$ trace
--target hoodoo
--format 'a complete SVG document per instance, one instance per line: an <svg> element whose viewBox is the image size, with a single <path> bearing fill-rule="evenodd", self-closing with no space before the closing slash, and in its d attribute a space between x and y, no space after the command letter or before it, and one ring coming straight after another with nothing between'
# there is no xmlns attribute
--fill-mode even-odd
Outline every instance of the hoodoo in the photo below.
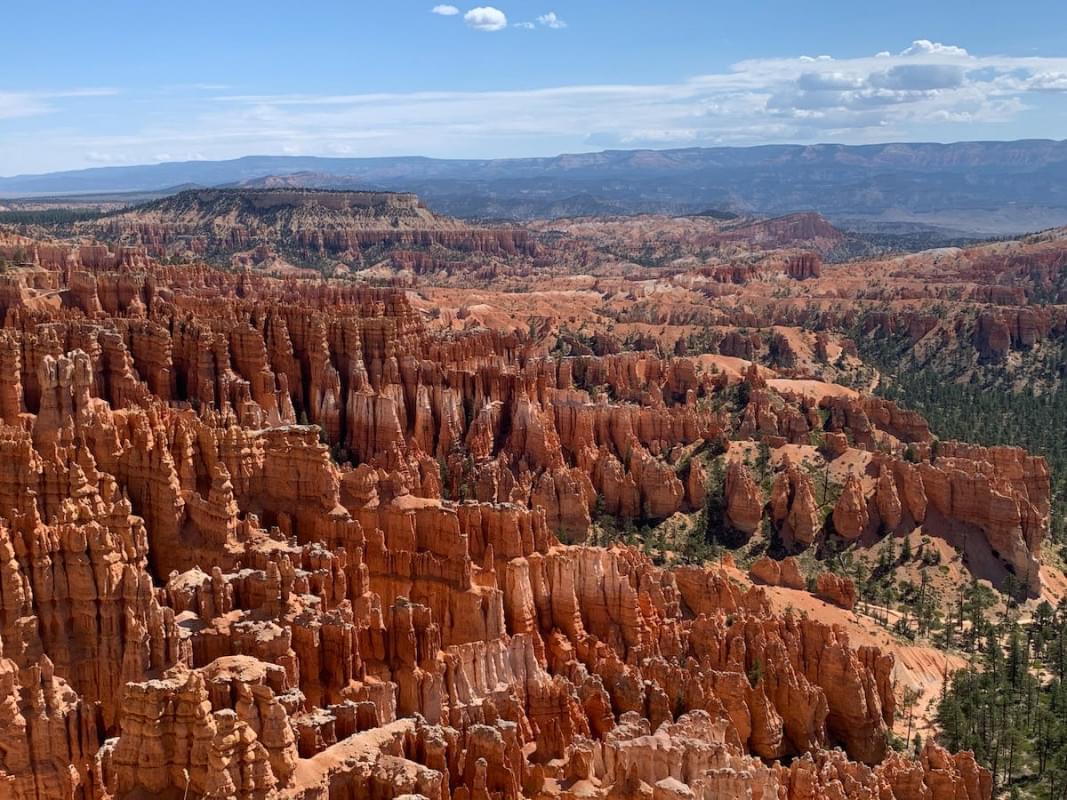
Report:
<svg viewBox="0 0 1067 800"><path fill-rule="evenodd" d="M565 352L582 341L534 330L557 319L497 326L449 315L447 288L429 293L157 262L165 243L196 232L140 227L131 251L6 237L0 254L29 253L30 263L2 275L5 326L0 335L0 520L0 689L6 697L0 787L17 800L131 800L142 795L307 799L346 796L453 798L591 796L826 798L990 797L991 776L967 754L951 755L931 741L910 755L891 752L901 695L895 677L911 650L876 641L836 615L860 611L862 589L849 577L763 556L745 573L733 562L754 547L803 553L913 530L983 549L1031 593L1041 592L1040 547L1049 527L1050 477L1044 461L1016 449L936 443L920 417L842 386L799 376L806 360L848 345L781 326L774 333L791 354L788 368L725 356L607 346L607 328L586 352ZM314 202L345 213L378 212L375 196L339 195ZM310 199L266 193L241 200L252 208L319 208ZM413 197L379 201L421 223L428 214ZM718 537L737 548L736 533L745 540L735 557L707 558ZM169 202L231 203L231 193L200 193ZM820 613L793 614L794 601Z"/></svg>

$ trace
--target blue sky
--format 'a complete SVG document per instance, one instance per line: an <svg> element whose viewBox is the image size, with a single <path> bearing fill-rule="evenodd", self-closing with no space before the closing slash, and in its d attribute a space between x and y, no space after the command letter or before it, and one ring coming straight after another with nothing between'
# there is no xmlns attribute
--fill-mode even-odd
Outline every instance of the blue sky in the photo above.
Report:
<svg viewBox="0 0 1067 800"><path fill-rule="evenodd" d="M278 3L230 0L167 2L22 0L6 7L4 40L0 76L0 175L94 166L263 154L473 157L545 155L610 148L829 141L847 142L1067 137L1067 3L1039 0L1015 3L943 0L876 2L653 0L606 3L574 0L501 0L444 4L408 0Z"/></svg>

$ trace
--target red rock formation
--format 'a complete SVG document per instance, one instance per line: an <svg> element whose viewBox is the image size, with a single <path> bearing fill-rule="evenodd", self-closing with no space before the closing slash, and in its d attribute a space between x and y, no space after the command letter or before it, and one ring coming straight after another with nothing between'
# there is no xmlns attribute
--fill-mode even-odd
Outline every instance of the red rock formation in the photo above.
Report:
<svg viewBox="0 0 1067 800"><path fill-rule="evenodd" d="M786 541L802 546L810 545L822 527L823 522L814 495L814 489L810 476L790 463L785 470L777 475L772 486L771 508L773 518L778 525Z"/></svg>
<svg viewBox="0 0 1067 800"><path fill-rule="evenodd" d="M763 556L754 563L750 569L749 574L752 579L758 583L789 588L799 590L805 589L807 584L800 570L797 560L793 557L788 557L779 562L767 556Z"/></svg>
<svg viewBox="0 0 1067 800"><path fill-rule="evenodd" d="M702 462L698 460L691 460L686 480L686 498L691 509L702 509L706 500L707 472Z"/></svg>
<svg viewBox="0 0 1067 800"><path fill-rule="evenodd" d="M334 797L518 798L566 790L593 798L701 795L910 799L918 788L987 800L990 777L971 760L930 748L916 761L886 753L894 715L893 658L815 620L774 614L764 589L737 585L726 572L706 566L658 567L634 548L563 546L553 534L582 535L596 506L627 520L660 518L704 505L704 450L721 445L732 420L722 405L725 383L689 359L635 353L549 358L521 334L481 330L434 334L401 290L158 266L138 250L35 250L39 278L22 277L5 288L0 387L0 794L23 800L120 800L148 796L324 799ZM1047 473L1020 454L945 446L935 462L884 471L899 483L912 479L932 509L988 529L989 540L1035 554L1047 513ZM806 471L788 465L775 480L771 514L796 544L812 543L823 522ZM792 435L819 413L770 393L755 370L750 375L755 421ZM747 470L735 461L728 483L730 520L744 527L759 525L764 497ZM199 236L143 220L135 232L146 247L206 246ZM296 237L310 251L365 243L373 237L313 230ZM804 584L794 560L775 570L781 586ZM464 233L472 250L521 245ZM218 235L243 246L254 232L235 225ZM65 302L40 302L57 289ZM902 507L918 499L899 489Z"/></svg>
<svg viewBox="0 0 1067 800"><path fill-rule="evenodd" d="M746 466L741 461L731 461L726 471L725 484L726 512L729 525L749 536L758 528L762 518L764 502L762 492Z"/></svg>
<svg viewBox="0 0 1067 800"><path fill-rule="evenodd" d="M861 481L853 474L849 474L845 482L840 495L834 507L832 518L835 532L842 537L849 540L858 538L866 529L869 518L867 507L867 499L864 493Z"/></svg>
<svg viewBox="0 0 1067 800"><path fill-rule="evenodd" d="M798 280L802 280L819 277L821 273L821 260L817 254L813 253L803 253L789 259L786 263L786 274L791 278Z"/></svg>
<svg viewBox="0 0 1067 800"><path fill-rule="evenodd" d="M36 800L40 798L76 798L90 795L94 788L91 766L99 735L91 714L78 694L61 678L55 675L54 666L45 655L21 668L0 652L0 755L0 792L14 800Z"/></svg>
<svg viewBox="0 0 1067 800"><path fill-rule="evenodd" d="M362 252L383 246L428 248L439 247L467 254L536 255L537 248L526 230L519 228L476 228L452 219L434 215L412 194L271 189L214 190L189 190L147 206L81 225L81 229L103 239L143 249L151 256L163 256L254 251L252 261L261 262L277 251L297 253L304 261L332 257L362 265Z"/></svg>
<svg viewBox="0 0 1067 800"><path fill-rule="evenodd" d="M779 562L767 556L763 556L753 563L749 571L749 575L754 582L775 586L781 585L781 566Z"/></svg>
<svg viewBox="0 0 1067 800"><path fill-rule="evenodd" d="M896 483L892 475L885 465L882 465L875 487L875 503L882 527L886 531L891 532L896 530L901 523L903 508L897 489Z"/></svg>
<svg viewBox="0 0 1067 800"><path fill-rule="evenodd" d="M937 461L917 465L929 509L933 508L945 517L955 519L978 528L994 551L1033 593L1039 591L1040 583L1038 558L1042 542L1047 534L1049 509L1048 467L1043 458L1029 456L1021 449L1006 447L983 448L955 443L942 444Z"/></svg>
<svg viewBox="0 0 1067 800"><path fill-rule="evenodd" d="M852 610L855 606L858 598L856 587L851 579L828 572L823 572L816 577L816 593L819 597L847 610Z"/></svg>

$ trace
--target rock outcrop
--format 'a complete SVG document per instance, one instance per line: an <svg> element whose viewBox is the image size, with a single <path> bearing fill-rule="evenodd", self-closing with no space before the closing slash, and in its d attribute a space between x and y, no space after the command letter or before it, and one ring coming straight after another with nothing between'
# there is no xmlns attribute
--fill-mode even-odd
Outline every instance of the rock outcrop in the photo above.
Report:
<svg viewBox="0 0 1067 800"><path fill-rule="evenodd" d="M869 518L866 498L861 481L854 474L850 474L845 481L839 497L834 507L832 518L835 532L842 537L849 540L857 539L866 529Z"/></svg>
<svg viewBox="0 0 1067 800"><path fill-rule="evenodd" d="M896 483L889 469L884 464L880 470L875 489L875 502L882 529L888 532L895 531L901 524L903 509Z"/></svg>
<svg viewBox="0 0 1067 800"><path fill-rule="evenodd" d="M756 583L782 587L798 590L806 589L807 583L796 559L791 556L779 561L773 559L767 556L762 556L753 563L749 571L749 575Z"/></svg>
<svg viewBox="0 0 1067 800"><path fill-rule="evenodd" d="M831 572L821 572L816 579L816 594L821 598L831 603L847 610L851 610L855 607L858 597L856 587L851 579L837 575Z"/></svg>
<svg viewBox="0 0 1067 800"><path fill-rule="evenodd" d="M758 528L762 518L764 502L762 492L748 468L740 461L732 461L727 469L725 479L726 513L729 524L737 530L746 535L750 535Z"/></svg>
<svg viewBox="0 0 1067 800"><path fill-rule="evenodd" d="M786 541L802 547L812 544L824 524L814 494L814 488L810 475L791 464L777 475L772 485L771 508L774 521L778 525Z"/></svg>
<svg viewBox="0 0 1067 800"><path fill-rule="evenodd" d="M786 275L797 280L802 280L819 277L821 273L821 260L817 254L813 253L803 253L789 259L786 264Z"/></svg>

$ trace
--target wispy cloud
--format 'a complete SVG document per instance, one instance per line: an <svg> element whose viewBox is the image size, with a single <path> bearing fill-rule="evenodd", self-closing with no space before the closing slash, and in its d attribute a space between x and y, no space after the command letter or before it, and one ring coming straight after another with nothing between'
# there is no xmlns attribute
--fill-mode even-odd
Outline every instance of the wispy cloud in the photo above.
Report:
<svg viewBox="0 0 1067 800"><path fill-rule="evenodd" d="M112 96L118 94L120 90L113 88L99 87L52 91L24 91L8 92L0 91L0 120L49 114L59 110L57 101L74 98L86 98Z"/></svg>
<svg viewBox="0 0 1067 800"><path fill-rule="evenodd" d="M434 6L431 10L432 13L442 16L454 16L460 13L459 9L455 5L442 4Z"/></svg>
<svg viewBox="0 0 1067 800"><path fill-rule="evenodd" d="M538 23L546 27L554 29L561 29L567 27L567 24L564 20L560 19L554 11L541 15L537 19Z"/></svg>
<svg viewBox="0 0 1067 800"><path fill-rule="evenodd" d="M104 165L121 164L126 163L128 158L127 154L116 151L107 151L103 152L91 150L85 154L85 159L92 164ZM170 160L168 159L158 159L161 160Z"/></svg>
<svg viewBox="0 0 1067 800"><path fill-rule="evenodd" d="M668 84L619 84L564 86L522 91L455 92L419 92L403 94L251 96L223 98L227 102L297 126L310 115L327 128L337 129L352 123L365 130L379 126L393 130L433 130L437 136L480 136L546 135L579 137L594 143L638 144L681 141L724 142L842 138L857 140L874 137L903 136L932 122L998 122L1012 119L1026 109L1037 93L1067 89L1067 57L1051 58L971 55L962 47L920 40L897 52L839 60L827 55L741 61L727 70Z"/></svg>
<svg viewBox="0 0 1067 800"><path fill-rule="evenodd" d="M552 10L546 13L538 16L535 21L525 21L514 23L513 27L528 30L535 30L539 26L558 30L568 27L567 22L562 19Z"/></svg>
<svg viewBox="0 0 1067 800"><path fill-rule="evenodd" d="M552 86L533 90L446 91L334 94L204 94L192 91L161 112L130 119L123 134L85 135L69 128L6 137L0 152L0 174L26 168L11 152L122 154L124 161L144 162L159 154L201 153L212 159L291 150L309 154L477 156L536 154L608 147L670 146L820 141L860 142L910 139L996 137L998 131L1019 131L1026 135L1063 135L1054 122L1067 106L1067 57L976 55L958 46L922 40L891 52L842 59L821 55L743 60L721 71L667 83ZM40 104L59 103L36 94L0 94L0 118L41 113ZM1049 126L1046 131L1020 127L1038 111ZM486 17L477 24L496 25Z"/></svg>
<svg viewBox="0 0 1067 800"><path fill-rule="evenodd" d="M40 96L26 93L8 92L0 92L0 120L34 116L50 112L50 108L47 102Z"/></svg>
<svg viewBox="0 0 1067 800"><path fill-rule="evenodd" d="M108 97L117 95L121 93L120 89L112 87L92 87L39 93L41 97L57 98L98 97Z"/></svg>

